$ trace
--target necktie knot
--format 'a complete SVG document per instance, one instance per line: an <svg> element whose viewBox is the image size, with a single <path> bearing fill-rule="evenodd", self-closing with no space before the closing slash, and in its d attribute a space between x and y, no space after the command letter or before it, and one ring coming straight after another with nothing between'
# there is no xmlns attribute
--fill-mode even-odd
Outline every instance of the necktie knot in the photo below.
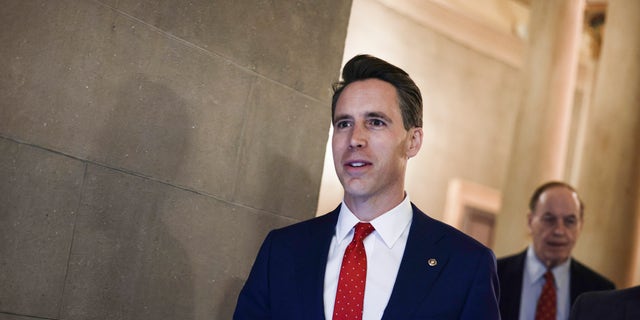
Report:
<svg viewBox="0 0 640 320"><path fill-rule="evenodd" d="M553 283L554 281L554 276L551 270L547 270L545 274L544 275L545 281Z"/></svg>
<svg viewBox="0 0 640 320"><path fill-rule="evenodd" d="M361 241L365 238L375 230L373 226L369 223L364 222L360 222L355 226L354 237L354 241Z"/></svg>

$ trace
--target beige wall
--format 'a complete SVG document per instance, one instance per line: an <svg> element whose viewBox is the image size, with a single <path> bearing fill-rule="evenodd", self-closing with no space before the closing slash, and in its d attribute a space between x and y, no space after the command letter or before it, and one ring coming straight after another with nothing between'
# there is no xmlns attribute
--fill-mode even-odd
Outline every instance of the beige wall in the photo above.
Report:
<svg viewBox="0 0 640 320"><path fill-rule="evenodd" d="M350 1L297 2L231 1L171 1L87 0L33 1L3 0L0 22L0 319L230 319L237 295L265 235L271 229L314 216L328 128L322 119L329 119L329 88L340 67L350 8Z"/></svg>

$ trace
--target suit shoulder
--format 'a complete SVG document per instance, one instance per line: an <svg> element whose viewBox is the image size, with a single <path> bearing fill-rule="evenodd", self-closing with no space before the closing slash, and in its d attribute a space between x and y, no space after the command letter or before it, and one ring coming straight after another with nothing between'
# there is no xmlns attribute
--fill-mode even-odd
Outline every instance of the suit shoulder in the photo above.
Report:
<svg viewBox="0 0 640 320"><path fill-rule="evenodd" d="M579 281L590 284L593 290L604 290L615 289L615 284L610 280L604 276L593 270L584 264L575 259L572 259L572 272L576 275L574 275Z"/></svg>
<svg viewBox="0 0 640 320"><path fill-rule="evenodd" d="M589 318L590 319L623 319L621 312L627 313L625 319L638 319L640 314L640 310L636 301L640 301L640 286L630 288L619 290L592 291L581 294L576 300L572 309L572 314L575 319Z"/></svg>
<svg viewBox="0 0 640 320"><path fill-rule="evenodd" d="M308 233L312 230L316 230L320 228L325 228L333 223L333 226L335 226L336 217L331 213L316 217L306 220L294 223L290 225L272 230L270 233L274 236L283 236Z"/></svg>
<svg viewBox="0 0 640 320"><path fill-rule="evenodd" d="M526 250L519 253L506 256L497 259L497 270L498 274L502 280L507 280L501 282L501 285L506 284L507 281L512 282L516 281L520 281L524 270L524 266L526 257Z"/></svg>
<svg viewBox="0 0 640 320"><path fill-rule="evenodd" d="M580 294L576 303L582 303L588 305L599 303L609 303L618 301L622 301L627 297L635 299L640 298L640 290L635 295L631 295L624 290L602 290L600 291L591 291Z"/></svg>
<svg viewBox="0 0 640 320"><path fill-rule="evenodd" d="M592 293L597 293L602 295L611 299L610 301L640 301L640 285L638 286L632 287L624 289L617 290L601 291L596 291Z"/></svg>
<svg viewBox="0 0 640 320"><path fill-rule="evenodd" d="M497 261L498 266L506 266L515 264L520 263L524 259L526 252L526 251L519 253L505 256L498 258Z"/></svg>

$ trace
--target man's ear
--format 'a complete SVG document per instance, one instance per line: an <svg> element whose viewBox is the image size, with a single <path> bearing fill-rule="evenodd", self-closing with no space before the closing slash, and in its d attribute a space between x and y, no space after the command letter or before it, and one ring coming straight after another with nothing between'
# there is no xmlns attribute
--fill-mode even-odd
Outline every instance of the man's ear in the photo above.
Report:
<svg viewBox="0 0 640 320"><path fill-rule="evenodd" d="M409 130L408 135L409 133L410 137L408 140L407 147L407 158L411 158L415 156L418 152L420 149L422 144L423 134L422 128L415 127L410 129Z"/></svg>
<svg viewBox="0 0 640 320"><path fill-rule="evenodd" d="M533 217L533 214L530 210L527 215L527 225L530 231L531 231L531 225Z"/></svg>

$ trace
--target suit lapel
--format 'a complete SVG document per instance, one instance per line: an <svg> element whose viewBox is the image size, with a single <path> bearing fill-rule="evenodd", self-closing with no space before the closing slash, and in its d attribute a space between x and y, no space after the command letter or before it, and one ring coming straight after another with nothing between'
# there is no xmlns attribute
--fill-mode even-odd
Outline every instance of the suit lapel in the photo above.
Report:
<svg viewBox="0 0 640 320"><path fill-rule="evenodd" d="M586 276L586 268L580 263L576 260L572 258L570 262L570 304L572 305L580 294L590 290L590 288L584 285L591 280L587 274Z"/></svg>
<svg viewBox="0 0 640 320"><path fill-rule="evenodd" d="M303 314L305 319L324 319L324 309L323 298L324 278L327 260L327 256L332 237L335 232L335 228L339 212L339 208L330 213L317 218L318 224L310 224L305 239L299 239L299 243L294 245L299 248L295 263L300 268L296 268L296 274L292 276L299 285L300 290L298 294L300 300L301 314Z"/></svg>
<svg viewBox="0 0 640 320"><path fill-rule="evenodd" d="M392 293L388 304L383 315L383 319L397 319L400 314L412 314L430 292L432 287L442 270L446 266L449 259L448 251L437 243L444 235L443 231L435 225L431 219L413 205L413 219L411 224L406 246ZM429 267L428 260L433 258L437 260L437 265ZM419 291L414 288L421 288Z"/></svg>
<svg viewBox="0 0 640 320"><path fill-rule="evenodd" d="M502 317L506 319L517 319L519 315L522 291L522 284L525 265L526 254L527 250L525 249L524 251L514 257L512 261L505 270L504 269L500 275L501 279L500 305Z"/></svg>

